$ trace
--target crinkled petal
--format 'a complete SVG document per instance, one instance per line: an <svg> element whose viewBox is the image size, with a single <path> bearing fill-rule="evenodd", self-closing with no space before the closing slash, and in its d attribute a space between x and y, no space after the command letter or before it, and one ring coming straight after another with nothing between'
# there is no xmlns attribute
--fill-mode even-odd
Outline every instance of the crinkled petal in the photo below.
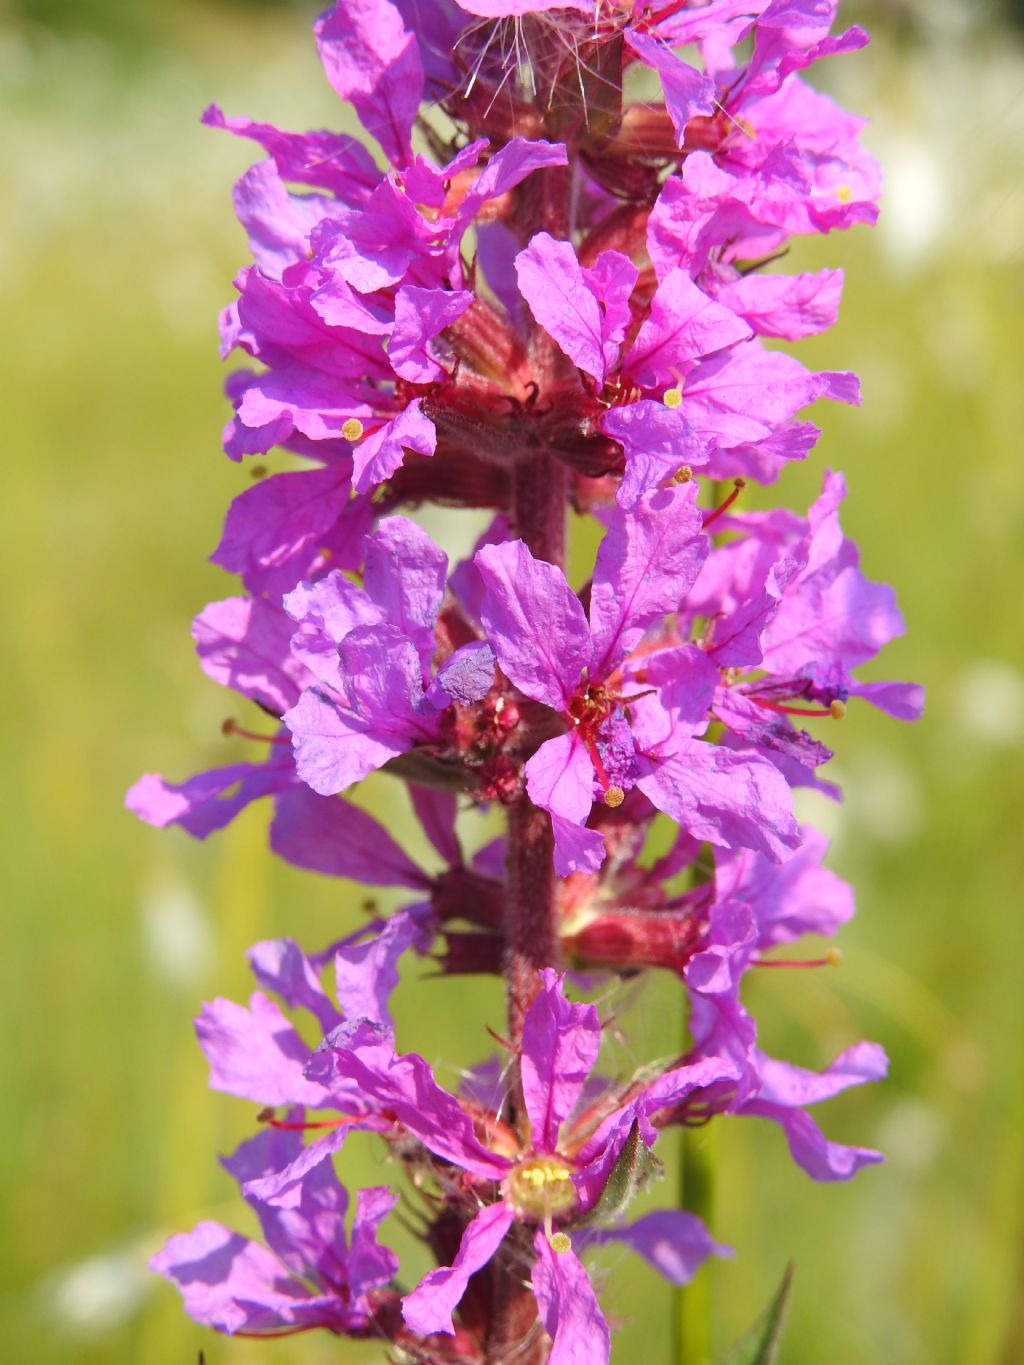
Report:
<svg viewBox="0 0 1024 1365"><path fill-rule="evenodd" d="M403 633L413 644L420 658L426 676L435 646L434 629L444 596L448 557L419 525L403 515L383 519L364 545L364 584L367 594L381 609L382 619Z"/></svg>
<svg viewBox="0 0 1024 1365"><path fill-rule="evenodd" d="M380 933L361 943L349 944L337 951L334 959L337 978L337 999L347 1019L365 1018L376 1022L391 1023L388 1001L399 980L398 963L403 953L411 947L421 954L428 948L433 935L433 925L430 913L407 911L391 914Z"/></svg>
<svg viewBox="0 0 1024 1365"><path fill-rule="evenodd" d="M357 492L364 493L390 476L402 465L407 451L426 456L432 456L436 447L436 431L433 423L422 410L422 400L416 399L392 420L362 439L356 447L353 456L353 485Z"/></svg>
<svg viewBox="0 0 1024 1365"><path fill-rule="evenodd" d="M258 942L249 950L247 956L257 982L265 990L273 991L292 1009L305 1008L317 1019L324 1034L341 1023L341 1018L324 992L316 968L293 939L280 938Z"/></svg>
<svg viewBox="0 0 1024 1365"><path fill-rule="evenodd" d="M398 1256L377 1240L380 1225L398 1202L398 1195L385 1186L363 1188L358 1192L356 1210L352 1228L351 1246L347 1261L347 1268L350 1292L357 1302L370 1291L388 1284L394 1277L399 1267Z"/></svg>
<svg viewBox="0 0 1024 1365"><path fill-rule="evenodd" d="M320 17L315 27L318 47L327 77L341 99L351 102L365 128L376 138L391 161L401 164L411 158L411 133L423 95L424 76L415 35L406 28L398 9L387 0L339 0L335 9Z"/></svg>
<svg viewBox="0 0 1024 1365"><path fill-rule="evenodd" d="M691 484L646 494L627 511L618 506L612 513L596 558L591 595L590 620L593 642L590 679L605 679L636 646L649 625L679 607L693 585L709 551L709 541L702 531L702 515L696 505L697 485Z"/></svg>
<svg viewBox="0 0 1024 1365"><path fill-rule="evenodd" d="M715 82L679 57L668 44L652 34L635 29L626 29L624 34L627 45L648 66L657 71L661 77L666 107L675 129L679 146L683 146L687 121L697 116L713 114L715 107Z"/></svg>
<svg viewBox="0 0 1024 1365"><path fill-rule="evenodd" d="M337 201L322 195L295 195L286 189L273 161L262 161L250 167L235 184L233 198L236 215L246 231L254 258L264 274L277 280L289 266L307 259L310 233L316 224L331 213Z"/></svg>
<svg viewBox="0 0 1024 1365"><path fill-rule="evenodd" d="M248 1008L222 998L204 1004L195 1024L200 1045L210 1065L210 1086L266 1106L299 1104L318 1108L329 1101L323 1086L305 1079L304 1068L310 1057L309 1049L277 1005L260 992L253 992Z"/></svg>
<svg viewBox="0 0 1024 1365"><path fill-rule="evenodd" d="M800 833L792 813L792 796L786 781L772 764L760 757L737 754L700 741L688 740L671 757L648 763L648 772L636 783L652 803L695 836L720 846L753 848L780 862L800 843Z"/></svg>
<svg viewBox="0 0 1024 1365"><path fill-rule="evenodd" d="M399 288L395 298L395 321L388 348L388 356L395 373L412 383L431 383L441 378L443 370L427 344L465 312L473 301L473 293L466 291L424 288L408 285Z"/></svg>
<svg viewBox="0 0 1024 1365"><path fill-rule="evenodd" d="M455 1259L451 1267L440 1267L428 1273L414 1290L403 1298L402 1311L406 1325L413 1331L426 1336L436 1333L454 1334L453 1313L465 1292L470 1277L491 1259L512 1224L513 1216L511 1209L502 1201L482 1209L466 1227Z"/></svg>
<svg viewBox="0 0 1024 1365"><path fill-rule="evenodd" d="M594 377L603 386L606 368L602 331L602 312L597 297L588 284L572 244L543 232L535 235L515 260L520 290L537 322L549 333L573 363Z"/></svg>
<svg viewBox="0 0 1024 1365"><path fill-rule="evenodd" d="M408 749L411 742L390 731L383 736L371 733L372 722L341 709L337 703L321 689L312 688L305 691L296 705L282 717L293 735L296 768L299 777L320 795L329 796L337 794Z"/></svg>
<svg viewBox="0 0 1024 1365"><path fill-rule="evenodd" d="M240 693L275 713L281 713L297 701L306 672L292 655L290 645L295 626L284 611L263 599L237 597L209 604L193 621L192 632L203 671L215 681Z"/></svg>
<svg viewBox="0 0 1024 1365"><path fill-rule="evenodd" d="M743 341L751 335L751 327L734 313L705 294L683 269L672 268L660 282L652 300L649 313L628 356L627 368L643 387L673 387L699 358Z"/></svg>
<svg viewBox="0 0 1024 1365"><path fill-rule="evenodd" d="M560 710L567 706L591 654L590 630L579 599L569 586L561 569L543 560L535 559L522 540L481 547L473 559L484 585L480 606L481 619L504 674L527 696Z"/></svg>
<svg viewBox="0 0 1024 1365"><path fill-rule="evenodd" d="M672 409L657 401L643 398L635 403L608 409L601 418L601 430L621 444L625 455L625 471L616 496L619 505L628 508L633 506L639 497L675 474L685 465L697 470L708 464L709 445L706 439L699 436L678 408Z"/></svg>
<svg viewBox="0 0 1024 1365"><path fill-rule="evenodd" d="M524 1017L521 1054L523 1094L530 1122L532 1144L535 1151L553 1153L557 1149L560 1127L575 1107L587 1078L595 1065L600 1048L601 1023L595 1006L572 1003L564 995L564 975L545 968L541 973L542 987Z"/></svg>
<svg viewBox="0 0 1024 1365"><path fill-rule="evenodd" d="M454 701L466 707L484 697L493 685L496 660L493 650L487 642L479 641L460 646L440 667L433 683L427 693L428 700L440 710Z"/></svg>

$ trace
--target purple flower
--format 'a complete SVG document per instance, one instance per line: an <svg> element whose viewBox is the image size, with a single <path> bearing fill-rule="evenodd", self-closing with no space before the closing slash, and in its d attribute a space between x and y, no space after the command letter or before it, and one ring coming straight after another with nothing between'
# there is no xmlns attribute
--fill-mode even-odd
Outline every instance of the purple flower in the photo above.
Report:
<svg viewBox="0 0 1024 1365"><path fill-rule="evenodd" d="M614 805L635 784L657 806L697 837L717 844L754 846L781 858L798 841L787 787L769 763L758 758L747 759L702 741L719 672L696 646L638 648L648 629L682 604L708 552L692 484L643 497L631 511L615 510L598 554L590 596L590 620L559 569L535 559L521 542L483 547L474 559L485 586L480 616L503 672L525 695L561 713L567 733L546 741L524 767L532 801L550 812L556 836L556 871L595 870L605 854L601 833L585 828L596 791Z"/></svg>
<svg viewBox="0 0 1024 1365"><path fill-rule="evenodd" d="M444 597L447 557L416 524L403 517L387 518L365 542L364 588L357 587L338 571L311 585L303 584L285 600L287 609L302 628L292 647L322 685L309 687L283 718L293 736L298 776L322 796L337 793L415 745L432 744L440 738L440 714L454 699L465 705L487 694L493 678L493 655L484 643L468 644L451 656L430 681L436 622Z"/></svg>
<svg viewBox="0 0 1024 1365"><path fill-rule="evenodd" d="M196 1321L228 1334L271 1335L320 1327L351 1335L372 1335L378 1315L394 1304L395 1292L384 1290L399 1269L396 1255L377 1241L379 1226L398 1200L385 1186L359 1190L351 1238L346 1237L347 1194L327 1162L312 1170L285 1205L272 1205L248 1193L247 1200L260 1220L265 1246L210 1220L201 1222L191 1232L173 1236L151 1260L151 1267L179 1286L187 1311ZM302 1110L291 1110L288 1117L297 1130L271 1129L242 1144L223 1164L243 1187L295 1160L302 1146Z"/></svg>
<svg viewBox="0 0 1024 1365"><path fill-rule="evenodd" d="M608 1099L599 1116L579 1111L584 1085L598 1057L601 1027L594 1007L569 1003L562 994L562 977L549 969L542 973L542 989L525 1017L522 1044L522 1086L529 1127L529 1140L520 1148L513 1132L498 1117L469 1111L465 1104L436 1084L425 1061L415 1054L395 1055L389 1030L362 1022L340 1026L327 1036L307 1070L324 1085L357 1086L377 1112L388 1116L444 1163L462 1172L470 1187L496 1192L467 1222L454 1263L430 1272L402 1303L406 1324L420 1335L454 1332L452 1317L472 1275L490 1260L516 1223L536 1224L537 1280L543 1318L559 1352L600 1363L608 1359L608 1331L570 1239L556 1230L573 1224L593 1211L635 1125L648 1146L657 1139L651 1115L681 1102L696 1089L729 1080L735 1069L712 1058L669 1071L647 1086L633 1088L620 1100ZM690 1214L661 1214L657 1239L645 1219L636 1225L636 1248L673 1277L686 1279L716 1246ZM632 1245L634 1228L618 1227L613 1236Z"/></svg>

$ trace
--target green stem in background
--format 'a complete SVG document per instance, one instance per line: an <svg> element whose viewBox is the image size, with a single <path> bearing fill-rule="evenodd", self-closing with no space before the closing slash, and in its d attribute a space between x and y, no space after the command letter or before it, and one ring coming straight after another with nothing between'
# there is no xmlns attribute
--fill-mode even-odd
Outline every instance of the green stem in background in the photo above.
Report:
<svg viewBox="0 0 1024 1365"><path fill-rule="evenodd" d="M674 1365L710 1365L712 1357L712 1282L710 1265L705 1265L692 1283L677 1290L673 1295L673 1337L675 1345ZM699 1127L685 1128L681 1131L678 1206L698 1216L710 1228L712 1221L714 1196L715 1138L711 1124Z"/></svg>

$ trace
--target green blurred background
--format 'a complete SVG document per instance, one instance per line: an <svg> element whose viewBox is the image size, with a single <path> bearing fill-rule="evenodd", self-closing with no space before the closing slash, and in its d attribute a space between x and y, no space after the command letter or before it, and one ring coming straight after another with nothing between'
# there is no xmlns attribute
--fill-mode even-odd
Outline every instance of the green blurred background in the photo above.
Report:
<svg viewBox="0 0 1024 1365"><path fill-rule="evenodd" d="M248 476L218 453L223 403L214 322L246 247L230 211L230 183L252 158L248 147L197 124L206 102L291 126L338 125L341 114L317 67L309 4L21 0L0 27L0 298L6 330L3 417L9 457L0 552L6 601L4 858L8 936L3 953L0 1298L0 1358L17 1364L190 1365L202 1347L209 1363L379 1361L381 1352L311 1335L277 1344L226 1341L194 1326L144 1262L166 1234L207 1215L249 1225L217 1157L252 1129L251 1105L210 1092L188 1020L206 995L247 993L243 949L256 938L288 931L315 948L357 919L362 891L278 865L265 851L265 810L255 809L205 846L139 825L121 809L123 791L143 769L179 777L246 751L219 733L232 701L198 672L187 631L191 614L234 585L207 563L226 503ZM832 1137L883 1146L890 1160L846 1186L817 1187L791 1165L779 1132L753 1121L721 1120L709 1135L719 1172L713 1231L738 1251L710 1273L716 1344L723 1348L763 1304L792 1256L798 1277L782 1365L1013 1365L1024 1360L1022 949L1024 667L1021 634L1024 232L1024 65L1018 5L877 2L846 7L876 30L872 49L820 72L844 103L873 117L867 138L887 170L882 226L800 246L792 265L845 264L848 290L839 328L799 350L807 363L859 369L865 407L819 413L826 434L811 461L782 480L780 497L804 507L826 462L849 473L848 531L861 541L867 572L897 584L910 631L886 653L883 673L928 684L928 716L913 729L856 707L835 738L847 803L805 808L834 839L832 865L857 887L860 917L842 934L843 966L826 972L762 974L750 989L768 1050L816 1066L861 1036L883 1041L893 1059L891 1082L842 1097L818 1113ZM400 995L399 1035L454 1074L488 1050L480 1020L503 1016L497 985L410 980ZM671 1359L669 1294L650 1271L609 1258L605 1307L622 1326L614 1359L664 1365ZM677 991L664 981L626 999L636 1052L660 1052L679 1025ZM373 1147L355 1142L344 1169L353 1182L388 1178ZM370 781L363 797L400 826L406 808L395 782ZM430 522L449 548L465 543L467 526ZM418 1254L398 1228L392 1238L412 1268Z"/></svg>

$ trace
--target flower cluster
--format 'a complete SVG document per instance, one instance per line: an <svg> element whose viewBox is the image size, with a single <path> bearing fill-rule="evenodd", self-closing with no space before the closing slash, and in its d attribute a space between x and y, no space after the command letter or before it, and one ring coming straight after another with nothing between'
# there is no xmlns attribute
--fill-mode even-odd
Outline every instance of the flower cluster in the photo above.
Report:
<svg viewBox="0 0 1024 1365"><path fill-rule="evenodd" d="M259 987L246 1008L218 999L196 1021L214 1085L259 1106L263 1130L225 1162L260 1219L265 1246L209 1221L169 1241L153 1265L177 1284L193 1317L222 1331L272 1335L314 1327L383 1340L418 1361L608 1361L611 1337L584 1262L589 1247L618 1239L680 1285L719 1247L693 1213L669 1208L628 1221L630 1200L657 1175L659 1133L721 1114L764 1116L782 1127L795 1161L816 1180L845 1179L880 1154L827 1140L806 1107L886 1071L880 1047L856 1043L820 1074L766 1056L740 994L744 975L805 934L831 935L853 912L850 888L823 867L825 841L793 816L795 787L839 794L817 771L832 757L820 734L859 700L912 720L923 704L915 684L862 680L857 670L904 628L891 588L867 579L839 521L844 481L829 471L809 511L746 510L743 489L808 456L820 432L801 414L815 400L859 401L855 375L810 371L772 340L797 341L835 322L843 274L774 271L790 237L873 221L880 178L851 117L804 81L806 67L867 42L859 28L833 35L835 0L677 0L660 7L620 0L340 0L315 26L324 74L378 146L375 155L346 134L289 132L208 109L205 122L257 142L266 153L235 185L235 206L253 254L221 319L222 351L251 361L230 375L225 450L234 461L283 450L232 503L213 560L242 579L243 594L206 606L192 627L202 669L264 713L258 729L225 726L265 753L176 783L147 774L127 798L142 819L205 837L257 798L272 798L271 846L281 858L323 874L409 889L413 902L310 957L288 938L255 946L250 959ZM502 1051L449 1092L419 1054L398 1052L388 1003L406 956L432 954L442 978L477 971L505 975L510 1003ZM646 969L672 972L688 1005L688 1046L625 1077L600 1064L602 1021L596 1006L570 1000L597 979ZM346 791L379 770L404 784L443 870L426 871ZM354 1129L378 1134L405 1183L359 1191L352 1231L332 1161ZM477 510L484 528L472 557L455 565L407 511L427 503ZM378 1234L400 1196L436 1268L406 1271ZM459 840L458 812L487 804L507 811L507 833L469 856ZM601 537L589 581L574 587L564 568L569 513ZM659 812L677 826L671 849L655 861L644 850ZM272 996L308 1017L301 1033Z"/></svg>

